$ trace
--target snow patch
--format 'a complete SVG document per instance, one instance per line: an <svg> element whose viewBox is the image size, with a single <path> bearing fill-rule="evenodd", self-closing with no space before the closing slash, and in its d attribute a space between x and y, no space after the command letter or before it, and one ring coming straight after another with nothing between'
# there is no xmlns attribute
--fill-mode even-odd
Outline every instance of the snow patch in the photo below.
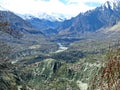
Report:
<svg viewBox="0 0 120 90"><path fill-rule="evenodd" d="M3 11L9 11L7 9L2 7L3 6L0 6L0 10Z"/></svg>

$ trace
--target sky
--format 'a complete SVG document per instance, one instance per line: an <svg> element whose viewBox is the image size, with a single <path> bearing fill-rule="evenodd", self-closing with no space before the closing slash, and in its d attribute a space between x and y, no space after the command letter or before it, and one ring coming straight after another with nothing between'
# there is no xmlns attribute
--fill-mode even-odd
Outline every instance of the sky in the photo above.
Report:
<svg viewBox="0 0 120 90"><path fill-rule="evenodd" d="M107 1L105 0L0 0L0 5L5 8L16 13L21 14L25 14L36 15L41 13L45 13L49 15L56 14L60 14L66 16L66 18L68 18L73 17L77 15L81 12L84 12L88 10L93 9L98 6L99 6Z"/></svg>

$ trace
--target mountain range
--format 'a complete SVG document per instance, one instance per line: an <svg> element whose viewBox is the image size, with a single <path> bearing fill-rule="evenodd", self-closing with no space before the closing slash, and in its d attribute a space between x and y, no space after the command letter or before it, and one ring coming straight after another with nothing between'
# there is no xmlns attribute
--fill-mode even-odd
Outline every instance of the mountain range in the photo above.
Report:
<svg viewBox="0 0 120 90"><path fill-rule="evenodd" d="M30 33L35 35L36 34L40 34L35 36L41 36L41 35L46 38L49 37L50 40L51 38L51 41L70 41L79 40L87 37L92 36L91 34L99 31L100 32L96 34L103 33L105 33L100 29L104 29L108 27L111 27L119 23L120 19L120 10L119 12L120 6L120 2L119 0L116 0L112 1L108 1L104 4L99 7L96 8L92 10L90 10L84 13L81 13L77 16L68 20L62 19L62 21L58 20L51 20L47 18L50 17L54 17L54 14L53 16L49 16L45 14L40 15L40 17L39 18L35 16L23 15L24 16L20 15L18 16L13 13L9 11L3 11L6 9L2 9L1 14L3 14L4 17L5 15L4 19L10 23L10 29L11 27L13 31L14 30L22 34L26 33L28 33L24 35L30 36L28 35ZM61 16L63 17L62 14ZM43 19L42 17L43 15Z"/></svg>
<svg viewBox="0 0 120 90"><path fill-rule="evenodd" d="M86 35L86 33L89 35L88 33L95 32L101 29L105 28L110 27L116 24L120 21L120 10L119 12L120 6L119 7L120 3L120 1L119 0L116 0L112 1L108 1L104 4L99 7L95 8L94 10L90 10L84 13L81 13L77 16L68 20L65 20L61 22L57 21L52 21L47 19L49 18L42 18L44 19L33 17L32 17L29 19L26 20L33 25L33 26L37 28L41 31L46 35L50 35L51 37L55 35L56 35L56 37L64 38L63 37L69 38L67 37L71 38L78 37L76 38Z"/></svg>
<svg viewBox="0 0 120 90"><path fill-rule="evenodd" d="M95 8L94 10L90 10L84 13L81 13L77 16L68 20L60 21L49 20L48 18L44 18L47 16L44 14L42 19L34 16L21 16L21 17L9 11L5 11L5 9L2 9L2 11L0 11L1 17L2 15L1 21L6 21L9 23L9 27L11 30L11 35L15 37L16 36L20 38L19 41L23 42L28 41L28 46L30 42L32 42L30 45L34 42L38 43L42 42L42 43L47 41L58 42L62 42L66 43L67 41L70 45L70 42L78 41L79 40L89 38L106 38L106 35L111 34L108 36L111 36L112 38L111 31L106 28L114 27L115 26L118 30L120 19L120 10L119 12L120 6L120 1L118 0L114 0L114 2L107 1L107 2L99 7ZM2 34L0 38L1 38L4 40L5 38L9 40L7 37L3 37L6 35ZM114 36L116 34L118 34L119 30L116 31L118 32L114 32ZM112 28L112 32L114 31ZM107 34L104 33L108 32L107 33ZM9 39L11 37L10 35ZM26 46L25 44L24 46ZM16 34L18 35L15 35Z"/></svg>
<svg viewBox="0 0 120 90"><path fill-rule="evenodd" d="M43 16L43 18L34 16L22 16L7 10L1 7L0 14L0 90L99 90L105 89L112 90L119 90L120 86L119 79L120 81L120 48L119 50L120 42L119 43L120 35L120 0L115 0L113 1L108 1L103 5L94 9L95 10L90 10L84 13L81 13L77 16L68 20L64 19L53 18L47 19L50 17Z"/></svg>

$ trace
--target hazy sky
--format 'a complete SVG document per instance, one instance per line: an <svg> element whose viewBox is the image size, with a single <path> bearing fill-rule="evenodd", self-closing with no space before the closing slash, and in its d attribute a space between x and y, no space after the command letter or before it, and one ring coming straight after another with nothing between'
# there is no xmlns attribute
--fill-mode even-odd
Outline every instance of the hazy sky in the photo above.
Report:
<svg viewBox="0 0 120 90"><path fill-rule="evenodd" d="M46 13L50 15L54 13L62 14L66 16L66 17L70 17L78 15L80 12L84 12L90 9L92 9L96 7L101 5L102 4L106 2L106 0L0 0L0 5L5 8L10 10L16 13L23 14L28 14L35 15L39 13Z"/></svg>

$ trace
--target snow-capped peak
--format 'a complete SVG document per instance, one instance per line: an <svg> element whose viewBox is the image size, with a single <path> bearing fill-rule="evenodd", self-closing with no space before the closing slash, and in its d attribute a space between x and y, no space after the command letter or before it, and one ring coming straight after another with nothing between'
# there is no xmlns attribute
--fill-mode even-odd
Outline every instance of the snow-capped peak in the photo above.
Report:
<svg viewBox="0 0 120 90"><path fill-rule="evenodd" d="M9 11L7 9L1 6L0 5L0 10L3 11Z"/></svg>
<svg viewBox="0 0 120 90"><path fill-rule="evenodd" d="M64 15L56 13L47 14L45 13L41 13L40 15L39 13L37 17L41 19L46 19L52 21L64 21L66 18Z"/></svg>
<svg viewBox="0 0 120 90"><path fill-rule="evenodd" d="M21 18L25 20L34 18L35 17L29 14L24 14L24 15L16 13L17 15L21 17Z"/></svg>
<svg viewBox="0 0 120 90"><path fill-rule="evenodd" d="M23 15L17 14L24 19L29 19L36 18L43 19L51 21L63 21L67 19L64 15L60 14L52 13L53 14L40 13L35 15L25 14Z"/></svg>

